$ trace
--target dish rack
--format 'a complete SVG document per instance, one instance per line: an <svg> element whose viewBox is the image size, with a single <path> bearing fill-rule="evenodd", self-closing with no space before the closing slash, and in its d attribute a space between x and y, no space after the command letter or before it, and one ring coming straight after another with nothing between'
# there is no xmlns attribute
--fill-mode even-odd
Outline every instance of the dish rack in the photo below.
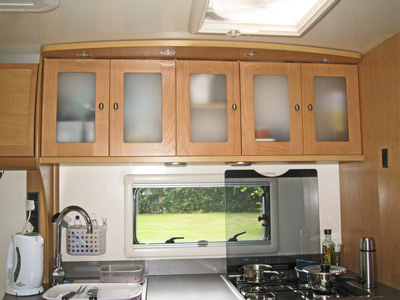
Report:
<svg viewBox="0 0 400 300"><path fill-rule="evenodd" d="M66 249L67 253L71 255L100 255L105 253L106 249L106 233L107 227L105 224L101 226L97 225L93 226L93 233L91 234L87 233L87 229L85 225L81 228L67 228L66 240L67 238Z"/></svg>

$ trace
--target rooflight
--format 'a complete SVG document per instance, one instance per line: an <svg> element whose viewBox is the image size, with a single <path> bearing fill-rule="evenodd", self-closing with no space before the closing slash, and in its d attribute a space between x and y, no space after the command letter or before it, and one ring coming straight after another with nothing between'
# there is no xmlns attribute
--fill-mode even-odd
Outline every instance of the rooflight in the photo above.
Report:
<svg viewBox="0 0 400 300"><path fill-rule="evenodd" d="M197 28L194 24L195 20L190 23L190 32L226 34L229 32L240 32L241 35L247 34L254 35L287 35L300 36L311 26L316 22L331 8L340 0L238 0L201 0L205 5L203 13L199 18L199 12L196 12L200 6L192 7L192 18L197 20Z"/></svg>
<svg viewBox="0 0 400 300"><path fill-rule="evenodd" d="M0 0L0 13L3 12L9 13L12 12L20 13L35 12L48 12L58 8L60 4L60 0Z"/></svg>

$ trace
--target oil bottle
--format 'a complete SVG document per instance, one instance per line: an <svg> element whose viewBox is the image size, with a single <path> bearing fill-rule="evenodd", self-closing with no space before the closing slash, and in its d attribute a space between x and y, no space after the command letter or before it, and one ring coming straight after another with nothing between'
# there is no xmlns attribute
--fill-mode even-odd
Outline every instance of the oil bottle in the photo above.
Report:
<svg viewBox="0 0 400 300"><path fill-rule="evenodd" d="M322 261L321 259L322 264L327 264L331 265L335 264L335 251L334 244L331 237L331 229L325 229L324 231L325 237L322 244Z"/></svg>

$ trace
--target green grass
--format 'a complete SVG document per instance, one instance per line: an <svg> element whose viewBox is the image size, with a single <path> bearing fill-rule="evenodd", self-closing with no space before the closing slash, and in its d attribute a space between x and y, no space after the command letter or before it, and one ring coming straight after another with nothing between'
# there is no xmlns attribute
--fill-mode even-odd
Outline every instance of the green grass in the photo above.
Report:
<svg viewBox="0 0 400 300"><path fill-rule="evenodd" d="M157 215L145 214L139 215L137 221L137 238L140 243L163 243L168 239L172 237L185 237L185 240L178 240L175 242L196 242L200 240L215 241L225 241L234 234L245 231L248 232L237 239L240 240L258 240L262 235L263 228L257 219L259 213L192 213L190 214L161 214Z"/></svg>

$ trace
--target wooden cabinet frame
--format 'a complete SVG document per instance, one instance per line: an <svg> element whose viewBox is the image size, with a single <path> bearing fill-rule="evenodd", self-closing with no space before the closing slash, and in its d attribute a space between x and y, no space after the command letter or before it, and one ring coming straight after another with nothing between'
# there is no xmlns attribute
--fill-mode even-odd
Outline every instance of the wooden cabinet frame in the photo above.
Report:
<svg viewBox="0 0 400 300"><path fill-rule="evenodd" d="M296 110L296 107L302 108L301 97L300 64L296 63L254 63L242 62L240 65L241 89L242 113L242 155L294 155L303 154L303 144L302 115L301 110ZM288 76L290 124L290 141L286 142L258 142L255 138L255 130L254 83L254 75L284 75Z"/></svg>
<svg viewBox="0 0 400 300"><path fill-rule="evenodd" d="M36 93L37 72L38 68L37 64L0 64L0 80L4 86L0 90L0 156L14 157L19 156L34 157L34 152L35 105Z"/></svg>
<svg viewBox="0 0 400 300"><path fill-rule="evenodd" d="M44 72L43 95L43 105L42 156L108 156L109 119L109 70L110 60L77 60L59 59L55 60L49 59L45 59ZM63 72L96 73L96 79L95 126L95 141L92 143L57 143L56 138L57 108L57 89L58 73ZM102 102L103 108L99 107Z"/></svg>
<svg viewBox="0 0 400 300"><path fill-rule="evenodd" d="M176 155L175 133L176 129L175 104L175 61L143 60L113 60L111 63L111 99L112 106L110 110L110 156L153 156L160 155L165 156ZM160 143L130 143L124 142L124 73L161 73L162 77L162 101L161 105L162 111L162 135ZM118 105L118 109L113 108L116 103Z"/></svg>
<svg viewBox="0 0 400 300"><path fill-rule="evenodd" d="M177 61L177 155L241 155L240 118L239 81L239 62L210 61ZM194 73L209 74L222 74L226 75L227 97L227 142L192 142L190 134L190 74ZM232 109L234 104L236 105L236 110Z"/></svg>
<svg viewBox="0 0 400 300"><path fill-rule="evenodd" d="M357 66L345 65L309 64L302 64L303 106L304 145L305 154L361 154L361 140L360 117L358 79ZM314 110L309 111L308 107L310 104L315 108L314 95L314 76L341 77L346 77L347 101L348 127L349 133L349 140L341 142L328 141L320 142L316 140L316 131L315 114Z"/></svg>

